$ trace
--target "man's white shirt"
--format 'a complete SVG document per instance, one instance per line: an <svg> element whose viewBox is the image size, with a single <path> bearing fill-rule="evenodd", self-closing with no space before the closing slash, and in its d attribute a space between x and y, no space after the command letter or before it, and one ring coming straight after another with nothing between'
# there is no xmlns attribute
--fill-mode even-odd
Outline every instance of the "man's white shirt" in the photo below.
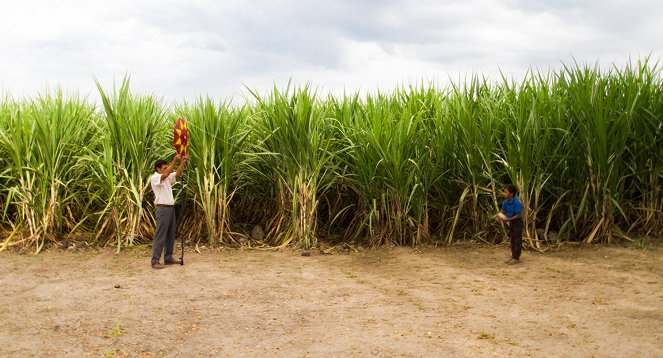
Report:
<svg viewBox="0 0 663 358"><path fill-rule="evenodd" d="M175 173L171 173L167 178L161 181L161 174L155 172L150 179L152 189L155 195L155 204L168 205L174 205L174 199L172 189L172 184L176 181Z"/></svg>

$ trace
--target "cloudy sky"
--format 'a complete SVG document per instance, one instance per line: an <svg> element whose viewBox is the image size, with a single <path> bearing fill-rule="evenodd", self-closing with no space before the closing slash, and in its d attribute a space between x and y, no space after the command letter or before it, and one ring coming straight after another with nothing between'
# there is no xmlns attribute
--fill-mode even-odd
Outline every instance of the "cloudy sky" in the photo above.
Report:
<svg viewBox="0 0 663 358"><path fill-rule="evenodd" d="M154 93L169 100L193 99L201 95L225 99L247 96L245 87L262 92L273 86L284 87L289 79L298 84L309 83L321 93L389 91L401 84L429 81L442 85L476 72L497 80L501 72L518 79L530 68L547 71L574 62L623 66L628 60L650 56L656 60L663 59L663 1L553 0L372 1L362 0L273 1L187 0L0 0L0 92L14 97L29 96L60 85L65 91L96 97L94 78L109 87L128 73L131 77L133 92Z"/></svg>

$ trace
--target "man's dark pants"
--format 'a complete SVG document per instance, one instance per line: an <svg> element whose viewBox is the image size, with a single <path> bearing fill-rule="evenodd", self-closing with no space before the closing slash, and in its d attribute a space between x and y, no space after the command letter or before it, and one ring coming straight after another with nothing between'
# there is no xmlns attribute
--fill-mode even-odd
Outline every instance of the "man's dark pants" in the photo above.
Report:
<svg viewBox="0 0 663 358"><path fill-rule="evenodd" d="M164 261L165 262L173 261L173 252L175 239L176 229L175 210L173 206L166 207L162 206L157 206L156 211L156 232L152 247L152 255L151 264L154 265L158 263L165 246Z"/></svg>
<svg viewBox="0 0 663 358"><path fill-rule="evenodd" d="M521 254L522 248L522 236L523 224L521 219L509 223L510 224L509 229L509 233L511 246L512 258L519 260Z"/></svg>

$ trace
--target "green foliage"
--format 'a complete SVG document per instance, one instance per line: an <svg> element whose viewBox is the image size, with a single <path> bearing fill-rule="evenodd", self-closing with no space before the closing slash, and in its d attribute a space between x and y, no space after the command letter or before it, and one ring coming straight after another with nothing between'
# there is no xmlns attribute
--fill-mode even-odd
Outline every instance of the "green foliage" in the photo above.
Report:
<svg viewBox="0 0 663 358"><path fill-rule="evenodd" d="M91 185L95 190L95 198L100 200L103 209L99 214L100 234L110 232L104 228L109 228L115 236L118 250L123 246L134 245L135 238L141 236L144 229L143 224L149 175L154 172L153 163L162 156L164 152L167 125L166 121L167 113L160 101L152 96L133 96L129 90L129 78L125 77L119 89L110 94L105 92L97 82L103 105L102 121L97 146L90 154L89 169L94 178Z"/></svg>
<svg viewBox="0 0 663 358"><path fill-rule="evenodd" d="M188 119L191 143L185 185L186 196L184 224L189 241L205 238L209 245L239 244L254 225L264 226L266 235L253 244L290 245L309 248L322 238L372 245L414 245L424 242L450 243L464 237L494 242L504 239L504 228L492 219L502 202L501 189L507 183L517 184L524 207L525 239L535 247L544 239L611 242L619 238L663 233L663 87L658 66L645 59L620 68L601 69L597 66L575 64L544 74L531 71L519 82L504 79L494 84L476 75L442 90L426 84L397 88L394 92L363 96L356 94L321 99L309 87L276 89L264 96L252 92L254 101L238 106L206 98L168 108L152 96L130 94L128 78L110 94L99 87L103 106L96 108L78 97L65 97L61 92L19 101L7 97L0 102L0 224L6 235L0 250L15 244L32 244L38 252L46 242L58 242L78 233L95 233L101 245L112 240L119 248L151 240L153 233L152 198L147 181L156 159L172 157L170 126L179 115Z"/></svg>
<svg viewBox="0 0 663 358"><path fill-rule="evenodd" d="M341 140L345 142L347 150L341 158L347 174L342 177L356 194L357 202L355 230L364 234L371 244L376 245L392 242L400 244L415 244L428 237L428 228L424 222L427 204L427 190L425 178L430 167L430 158L424 124L428 114L420 101L421 94L414 87L411 92L402 89L391 96L381 95L367 97L365 103L350 105L353 109L347 110L348 104L336 104L338 123L343 128L336 131L343 134Z"/></svg>
<svg viewBox="0 0 663 358"><path fill-rule="evenodd" d="M45 94L36 99L19 102L9 100L1 104L0 116L0 146L2 174L2 196L5 201L4 220L15 230L19 230L26 241L35 245L37 253L41 250L47 240L56 240L69 232L86 218L83 208L86 202L85 197L80 195L85 189L84 183L80 179L84 171L79 162L81 151L93 137L93 124L95 119L93 107L76 97L65 98L60 90L53 94Z"/></svg>
<svg viewBox="0 0 663 358"><path fill-rule="evenodd" d="M248 112L243 108L231 108L224 103L217 104L211 98L201 99L193 105L184 104L176 110L177 114L188 119L190 147L188 153L191 178L187 180L191 187L192 196L204 219L207 240L210 245L227 244L232 243L230 202L246 177L246 157L245 149L246 139L249 133L246 125Z"/></svg>
<svg viewBox="0 0 663 358"><path fill-rule="evenodd" d="M268 235L276 246L291 243L308 248L316 243L318 226L317 217L318 197L325 192L333 182L334 158L338 153L331 151L333 138L327 128L334 123L327 117L323 107L316 104L315 94L306 87L294 89L291 95L289 85L283 93L275 88L272 94L265 99L253 92L257 104L253 114L254 140L251 150L253 161L251 168L252 176L264 179L257 182L270 188L262 193L274 209L266 211L271 218L267 223Z"/></svg>

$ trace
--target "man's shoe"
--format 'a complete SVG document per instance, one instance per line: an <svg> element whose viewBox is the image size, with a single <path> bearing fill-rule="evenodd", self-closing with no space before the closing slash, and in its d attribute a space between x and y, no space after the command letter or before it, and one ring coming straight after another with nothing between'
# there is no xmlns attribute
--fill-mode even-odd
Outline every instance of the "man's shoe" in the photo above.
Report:
<svg viewBox="0 0 663 358"><path fill-rule="evenodd" d="M181 261L177 259L172 259L174 260L165 261L165 265L168 265L181 264Z"/></svg>
<svg viewBox="0 0 663 358"><path fill-rule="evenodd" d="M516 259L512 259L508 261L507 264L510 265L514 265L520 263L520 260Z"/></svg>
<svg viewBox="0 0 663 358"><path fill-rule="evenodd" d="M164 265L160 263L156 263L151 266L153 269L164 269L165 267Z"/></svg>

